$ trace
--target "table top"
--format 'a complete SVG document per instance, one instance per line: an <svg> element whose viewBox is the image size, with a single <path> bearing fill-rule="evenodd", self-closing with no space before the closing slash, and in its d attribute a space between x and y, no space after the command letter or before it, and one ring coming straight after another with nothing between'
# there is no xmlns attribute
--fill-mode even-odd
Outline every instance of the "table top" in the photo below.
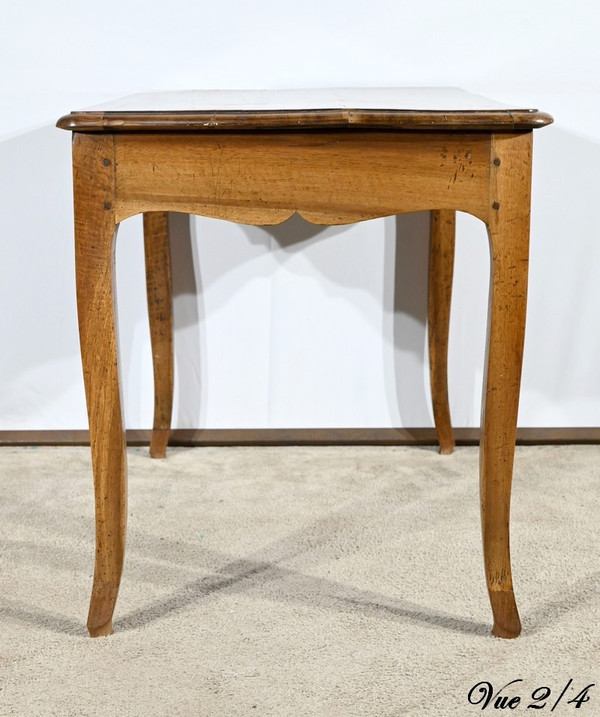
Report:
<svg viewBox="0 0 600 717"><path fill-rule="evenodd" d="M455 88L333 88L328 89L278 90L208 90L161 92L129 95L116 101L73 112L60 118L57 123L58 128L83 132L255 130L284 130L312 128L351 128L413 130L446 130L456 131L475 130L498 131L528 130L547 125L553 121L551 116L536 109L513 107Z"/></svg>

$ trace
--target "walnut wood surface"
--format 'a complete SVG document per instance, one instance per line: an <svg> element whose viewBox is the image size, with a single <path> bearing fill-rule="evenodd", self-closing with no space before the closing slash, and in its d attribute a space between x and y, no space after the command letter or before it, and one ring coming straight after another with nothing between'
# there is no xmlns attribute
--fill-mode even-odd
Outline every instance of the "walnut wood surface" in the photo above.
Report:
<svg viewBox="0 0 600 717"><path fill-rule="evenodd" d="M441 454L452 454L455 445L452 429L448 395L447 364L452 286L454 263L456 212L448 210L431 211L428 307L428 340L431 390L434 419Z"/></svg>
<svg viewBox="0 0 600 717"><path fill-rule="evenodd" d="M511 107L457 88L374 88L331 88L284 90L197 90L145 93L127 96L94 108L69 113L57 122L62 129L91 132L124 132L131 131L192 132L255 130L360 129L382 129L430 131L508 131L532 129L550 123L553 118L535 109Z"/></svg>
<svg viewBox="0 0 600 717"><path fill-rule="evenodd" d="M92 635L109 634L123 564L126 510L126 462L119 385L114 286L114 245L117 222L134 214L155 212L145 220L151 297L159 294L163 309L168 305L165 211L180 211L257 224L278 224L296 212L315 223L338 224L416 210L434 211L433 247L446 247L447 253L436 251L433 261L436 278L431 305L434 393L438 405L448 404L439 380L445 371L451 274L449 255L451 231L450 215L457 210L467 211L487 223L492 257L490 304L480 458L481 505L485 571L494 618L494 635L514 638L521 629L513 592L509 545L510 500L526 304L532 132L506 132L510 124L478 125L478 130L493 126L496 131L463 131L471 125L464 124L428 126L426 131L380 132L371 124L342 131L277 131L276 125L264 125L270 131L240 132L190 131L201 127L175 125L156 132L156 112L144 120L144 132L119 131L137 128L132 124L109 129L100 123L101 135L76 131L73 144L78 307L96 497L96 563L88 626ZM158 337L161 359L155 362L163 388L156 390L163 397L172 391L169 376L169 330ZM169 399L160 402L158 430L166 431ZM244 129L252 128L257 117L244 113ZM449 418L435 421L451 430Z"/></svg>
<svg viewBox="0 0 600 717"><path fill-rule="evenodd" d="M126 521L126 464L125 437L122 418L118 358L118 347L115 323L115 274L114 269L116 226L114 210L114 161L112 136L75 135L73 146L73 159L77 301L82 360L88 410L95 493L96 534L96 555L93 586L87 627L93 637L112 633L112 617L118 593L124 557Z"/></svg>
<svg viewBox="0 0 600 717"><path fill-rule="evenodd" d="M482 410L480 456L480 486L484 558L488 590L494 616L493 634L502 637L517 637L522 629L513 591L509 538L510 503L526 313L528 270L532 133L492 137L490 191L491 214L487 223L491 254L491 273L488 330Z"/></svg>
<svg viewBox="0 0 600 717"><path fill-rule="evenodd" d="M171 268L168 223L168 214L164 212L147 212L143 217L147 299L153 362L154 382L154 414L153 429L150 447L150 455L154 458L164 458L170 433L173 397L174 364L173 349L173 328L171 282Z"/></svg>
<svg viewBox="0 0 600 717"><path fill-rule="evenodd" d="M451 112L402 110L325 109L319 110L254 111L166 112L74 112L61 118L57 124L58 128L83 132L116 132L141 131L182 132L258 130L294 130L350 128L432 131L510 131L531 129L545 126L553 121L551 116L536 110L503 110Z"/></svg>
<svg viewBox="0 0 600 717"><path fill-rule="evenodd" d="M460 209L485 220L488 213L490 135L479 133L452 134L420 133L344 133L323 131L299 134L290 133L218 134L114 134L117 167L115 209L118 222L141 211L180 211L250 224L271 225L283 222L296 212L309 221L318 224L341 224L412 211L438 209Z"/></svg>

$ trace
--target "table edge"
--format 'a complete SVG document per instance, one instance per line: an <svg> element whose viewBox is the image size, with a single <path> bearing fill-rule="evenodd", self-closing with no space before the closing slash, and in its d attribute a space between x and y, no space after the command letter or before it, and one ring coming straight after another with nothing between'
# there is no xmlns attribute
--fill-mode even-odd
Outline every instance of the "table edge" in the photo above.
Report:
<svg viewBox="0 0 600 717"><path fill-rule="evenodd" d="M153 132L210 131L333 129L378 129L432 131L466 131L470 130L491 131L531 130L551 124L553 117L536 109L498 110L469 110L453 111L429 110L327 109L317 110L263 110L181 111L112 111L108 112L88 111L75 111L61 117L56 124L57 128L79 132L108 132L149 131Z"/></svg>

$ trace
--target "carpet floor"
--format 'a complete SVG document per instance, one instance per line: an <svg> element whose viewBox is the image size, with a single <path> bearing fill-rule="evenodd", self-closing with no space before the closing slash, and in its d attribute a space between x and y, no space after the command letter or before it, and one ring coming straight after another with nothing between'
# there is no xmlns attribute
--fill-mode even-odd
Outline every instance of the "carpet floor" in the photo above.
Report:
<svg viewBox="0 0 600 717"><path fill-rule="evenodd" d="M89 639L85 627L93 564L93 496L88 448L0 448L0 714L24 717L145 717L326 716L473 715L482 713L484 693L472 687L487 680L495 692L514 679L502 694L523 698L510 713L529 713L533 690L546 685L551 691L541 714L549 712L566 686L554 714L600 715L600 684L584 694L580 713L572 701L588 684L600 682L600 446L548 446L517 448L512 508L512 553L515 588L524 630L517 641L493 638L482 564L478 494L478 454L476 448L460 448L451 456L439 456L433 448L376 447L218 448L171 449L167 461L150 460L146 449L129 449L129 519L126 564L111 638ZM498 713L493 698L484 713Z"/></svg>

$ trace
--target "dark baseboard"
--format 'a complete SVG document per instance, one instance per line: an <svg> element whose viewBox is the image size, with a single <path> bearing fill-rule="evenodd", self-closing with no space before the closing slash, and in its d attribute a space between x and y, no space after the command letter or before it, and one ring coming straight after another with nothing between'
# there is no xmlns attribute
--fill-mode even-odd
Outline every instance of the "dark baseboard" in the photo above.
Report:
<svg viewBox="0 0 600 717"><path fill-rule="evenodd" d="M356 445L436 445L435 428L344 428L296 429L176 429L172 431L169 446L217 446ZM521 445L546 444L600 444L600 427L584 427L580 428L519 428L517 432L517 443ZM89 445L89 435L87 430L50 430L46 431L0 431L0 445ZM454 432L457 445L476 445L479 440L479 428L455 428ZM127 431L127 443L136 446L149 444L151 430L132 429Z"/></svg>

